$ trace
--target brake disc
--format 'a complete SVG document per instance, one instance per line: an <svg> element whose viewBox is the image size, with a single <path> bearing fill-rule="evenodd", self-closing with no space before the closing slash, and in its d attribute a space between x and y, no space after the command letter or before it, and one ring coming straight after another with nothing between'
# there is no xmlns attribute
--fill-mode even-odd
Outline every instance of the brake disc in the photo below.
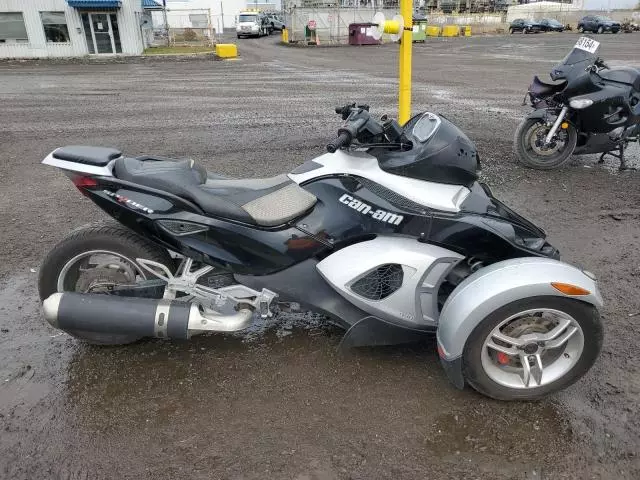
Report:
<svg viewBox="0 0 640 480"><path fill-rule="evenodd" d="M542 124L538 124L538 126L530 130L529 139L529 143L532 149L537 155L546 156L550 156L556 153L564 146L566 138L559 138L560 134L566 137L566 133L563 131L558 131L549 145L545 145L545 140L548 132L548 128Z"/></svg>
<svg viewBox="0 0 640 480"><path fill-rule="evenodd" d="M117 285L126 285L135 283L135 273L130 266L120 262L108 262L110 263L98 264L94 267L86 269L81 269L79 277L76 283L76 291L91 293L107 293Z"/></svg>
<svg viewBox="0 0 640 480"><path fill-rule="evenodd" d="M509 323L502 329L502 333L513 338L518 338L524 335L537 333L544 334L550 331L556 326L556 322L552 319L541 316L530 316L517 319ZM507 367L514 367L521 368L522 366L519 356L508 356L505 358L509 361L504 362L505 356L502 361L498 362L501 365ZM496 356L497 352L492 352L492 356ZM543 358L549 353L544 352Z"/></svg>

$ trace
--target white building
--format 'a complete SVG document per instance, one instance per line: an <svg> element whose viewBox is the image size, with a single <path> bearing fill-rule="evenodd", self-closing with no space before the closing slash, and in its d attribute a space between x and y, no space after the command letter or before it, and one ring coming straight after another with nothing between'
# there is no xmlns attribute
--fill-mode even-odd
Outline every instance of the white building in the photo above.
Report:
<svg viewBox="0 0 640 480"><path fill-rule="evenodd" d="M145 45L145 29L151 28L149 9L161 7L153 0L0 0L0 58L57 57L65 57L91 55L141 54Z"/></svg>

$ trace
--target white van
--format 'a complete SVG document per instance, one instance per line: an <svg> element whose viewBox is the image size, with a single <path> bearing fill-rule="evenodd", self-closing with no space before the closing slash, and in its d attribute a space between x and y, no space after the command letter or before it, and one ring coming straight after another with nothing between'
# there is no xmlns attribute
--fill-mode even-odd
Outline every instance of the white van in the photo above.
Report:
<svg viewBox="0 0 640 480"><path fill-rule="evenodd" d="M259 12L249 11L245 12L240 12L236 26L237 38L251 36L260 37L264 35L268 35L270 26L265 15Z"/></svg>

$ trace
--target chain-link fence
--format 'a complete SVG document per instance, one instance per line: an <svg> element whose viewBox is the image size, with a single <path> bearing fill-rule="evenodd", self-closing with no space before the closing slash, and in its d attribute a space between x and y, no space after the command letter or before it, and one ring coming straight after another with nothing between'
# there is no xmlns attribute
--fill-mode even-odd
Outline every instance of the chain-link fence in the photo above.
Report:
<svg viewBox="0 0 640 480"><path fill-rule="evenodd" d="M314 43L337 44L349 43L350 24L365 24L371 22L376 12L383 12L386 18L390 18L399 13L399 0L282 0L290 41L295 43L308 41L312 36ZM508 5L516 3L518 0L414 0L415 13L428 16L430 23L437 25L448 23L479 26L475 31L483 31L487 28L494 29L503 24ZM311 36L310 24L314 30Z"/></svg>
<svg viewBox="0 0 640 480"><path fill-rule="evenodd" d="M347 43L349 36L349 25L353 23L370 23L376 11L382 11L389 19L398 13L398 7L386 6L397 2L368 1L369 5L376 4L376 7L363 5L367 2L362 1L363 6L357 5L356 0L339 2L316 0L318 1L310 1L298 2L306 6L293 6L285 5L285 23L289 31L289 41L294 42L303 42L309 38L310 34L309 26L312 25L314 40L321 44ZM351 2L355 5L343 5Z"/></svg>
<svg viewBox="0 0 640 480"><path fill-rule="evenodd" d="M179 10L167 9L166 13L162 10L154 11L152 15L153 30L153 38L151 44L154 46L162 46L166 45L177 46L208 46L216 43L216 32L222 28L218 25L219 21L216 16L212 15L210 9L199 9Z"/></svg>

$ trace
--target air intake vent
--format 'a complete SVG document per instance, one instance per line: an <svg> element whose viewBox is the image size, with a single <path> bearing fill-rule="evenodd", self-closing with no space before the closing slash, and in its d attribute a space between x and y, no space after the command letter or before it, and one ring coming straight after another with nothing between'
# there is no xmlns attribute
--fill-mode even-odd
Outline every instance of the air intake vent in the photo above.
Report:
<svg viewBox="0 0 640 480"><path fill-rule="evenodd" d="M358 178L359 183L364 187L395 206L403 209L409 211L422 215L426 214L429 210L427 208L400 195L395 192L365 178Z"/></svg>
<svg viewBox="0 0 640 480"><path fill-rule="evenodd" d="M403 270L401 265L397 264L386 264L380 266L352 284L350 288L354 293L371 300L380 300L387 297L396 291L401 287L403 280Z"/></svg>
<svg viewBox="0 0 640 480"><path fill-rule="evenodd" d="M194 234L200 232L207 231L208 227L207 226L179 220L170 220L166 219L164 220L158 220L158 224L159 224L167 230L172 233L176 235L183 235Z"/></svg>

